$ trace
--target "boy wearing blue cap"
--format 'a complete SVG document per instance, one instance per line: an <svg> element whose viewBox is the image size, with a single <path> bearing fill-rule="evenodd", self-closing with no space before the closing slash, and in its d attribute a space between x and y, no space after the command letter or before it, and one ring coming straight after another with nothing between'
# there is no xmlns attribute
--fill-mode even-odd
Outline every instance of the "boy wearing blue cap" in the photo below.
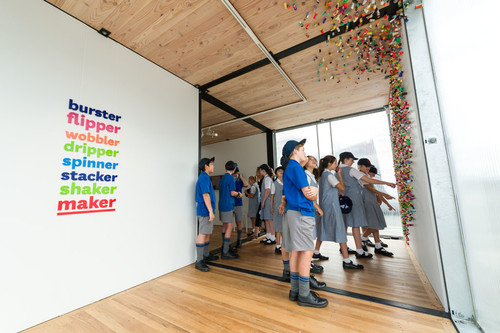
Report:
<svg viewBox="0 0 500 333"><path fill-rule="evenodd" d="M211 256L209 252L209 240L213 230L213 226L215 203L216 201L213 186L209 176L214 170L214 163L215 157L209 158L204 158L200 160L199 165L201 172L197 181L196 185L195 200L197 204L198 235L196 240L197 260L195 266L196 269L205 272L209 271L209 267L206 265L206 261L219 259L217 256Z"/></svg>
<svg viewBox="0 0 500 333"><path fill-rule="evenodd" d="M286 195L286 205L291 247L292 251L290 257L290 269L291 289L289 293L289 299L293 301L298 300L298 305L320 308L324 307L328 305L328 300L320 297L314 292L310 290L310 265L314 250L315 209L313 203L317 197L318 189L314 187L309 186L308 180L302 165L308 160L304 150L305 139L299 142L291 140L286 143L283 149L283 155L290 158L283 177L283 190Z"/></svg>
<svg viewBox="0 0 500 333"><path fill-rule="evenodd" d="M233 176L232 176L238 166L234 161L228 161L225 165L226 172L219 183L219 215L220 219L223 224L222 232L224 236L223 241L223 249L221 259L236 259L240 256L234 253L231 253L229 245L231 234L233 227L233 218L235 202L234 198L242 198L242 193L236 191L235 180Z"/></svg>

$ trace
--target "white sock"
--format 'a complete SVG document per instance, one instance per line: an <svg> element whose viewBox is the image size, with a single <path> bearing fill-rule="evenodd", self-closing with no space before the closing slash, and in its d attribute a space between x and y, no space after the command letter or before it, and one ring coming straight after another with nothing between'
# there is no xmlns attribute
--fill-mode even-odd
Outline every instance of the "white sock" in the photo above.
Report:
<svg viewBox="0 0 500 333"><path fill-rule="evenodd" d="M378 249L382 248L382 246L380 242L376 242L378 243L375 243L375 248Z"/></svg>
<svg viewBox="0 0 500 333"><path fill-rule="evenodd" d="M370 239L367 237L361 236L361 240L364 241L366 241Z"/></svg>
<svg viewBox="0 0 500 333"><path fill-rule="evenodd" d="M281 248L281 244L277 244L279 245L276 245L276 248Z"/></svg>
<svg viewBox="0 0 500 333"><path fill-rule="evenodd" d="M346 264L351 262L351 261L348 257L347 259L343 259L343 262L347 263Z"/></svg>
<svg viewBox="0 0 500 333"><path fill-rule="evenodd" d="M276 239L274 234L272 235L271 236L271 240L274 241L276 240L274 239Z"/></svg>
<svg viewBox="0 0 500 333"><path fill-rule="evenodd" d="M319 250L314 250L314 254L319 254L320 253Z"/></svg>
<svg viewBox="0 0 500 333"><path fill-rule="evenodd" d="M270 239L271 238L271 234L270 233L266 233L266 239Z"/></svg>
<svg viewBox="0 0 500 333"><path fill-rule="evenodd" d="M361 255L364 253L363 249L356 249L356 252Z"/></svg>
<svg viewBox="0 0 500 333"><path fill-rule="evenodd" d="M256 232L255 231L254 227L252 230L252 233Z"/></svg>

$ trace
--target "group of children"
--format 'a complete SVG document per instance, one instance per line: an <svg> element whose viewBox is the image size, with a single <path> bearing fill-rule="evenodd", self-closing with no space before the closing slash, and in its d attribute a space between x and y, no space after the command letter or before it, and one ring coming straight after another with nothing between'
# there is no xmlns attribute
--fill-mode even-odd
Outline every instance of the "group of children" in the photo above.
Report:
<svg viewBox="0 0 500 333"><path fill-rule="evenodd" d="M380 240L379 231L387 227L379 204L383 202L392 208L385 199L393 199L390 195L375 189L372 185L377 184L395 187L395 184L376 179L377 170L366 157L358 160L351 152L340 153L340 166L335 156L327 155L318 163L314 157L305 155L304 147L306 140L299 141L291 140L286 143L282 151L281 166L277 168L275 179L272 169L266 163L257 168L257 175L249 177L248 184L239 172L237 164L229 160L225 166L226 172L219 184L219 213L223 228L223 238L222 259L233 259L238 258L237 250L229 247L230 237L235 219L238 227L237 247L241 247L242 219L243 215L242 206L243 187L249 187L244 193L249 199L248 216L251 220L253 229L249 236L257 239L261 226L259 221L264 221L267 236L261 242L267 245L276 244L275 252L282 255L283 267L283 280L292 282L289 299L303 306L318 307L327 306L328 302L310 289L320 290L327 285L315 279L311 272L320 273L324 268L313 263L311 259L329 260L319 252L322 242L329 241L339 243L343 259L343 269L363 269L362 265L355 263L349 258L349 254L355 254L357 259L372 258L366 246L374 246L376 255L394 256L384 248L385 244ZM202 271L208 271L207 261L219 259L208 251L209 239L213 229L215 197L209 175L213 171L214 159L203 158L199 164L201 172L196 187L197 214L199 225L199 234L196 241L197 253L196 268ZM356 246L355 251L347 247L347 227L351 227ZM350 203L347 208L341 208L339 197ZM351 167L357 159L358 169ZM375 244L368 238L373 233Z"/></svg>

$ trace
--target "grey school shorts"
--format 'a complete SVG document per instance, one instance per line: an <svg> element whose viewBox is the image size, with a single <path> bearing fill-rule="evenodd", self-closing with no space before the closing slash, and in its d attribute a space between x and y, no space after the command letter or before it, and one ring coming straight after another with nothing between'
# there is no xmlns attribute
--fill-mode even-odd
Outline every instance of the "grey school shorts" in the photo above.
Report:
<svg viewBox="0 0 500 333"><path fill-rule="evenodd" d="M219 217L221 222L224 223L233 223L233 210L225 212L219 211Z"/></svg>
<svg viewBox="0 0 500 333"><path fill-rule="evenodd" d="M243 206L236 206L235 205L234 210L235 221L239 222L243 221Z"/></svg>
<svg viewBox="0 0 500 333"><path fill-rule="evenodd" d="M310 216L303 215L299 212L294 210L287 210L288 219L288 223L290 232L291 243L291 247L293 251L313 251L315 247L314 240L315 222L315 218Z"/></svg>
<svg viewBox="0 0 500 333"><path fill-rule="evenodd" d="M212 234L214 225L213 221L210 222L208 216L204 217L200 216L197 216L199 227L199 234L210 235Z"/></svg>
<svg viewBox="0 0 500 333"><path fill-rule="evenodd" d="M288 222L288 217L287 212L283 215L282 228L282 239L281 243L282 247L285 251L286 252L290 253L292 250L291 244L290 233Z"/></svg>

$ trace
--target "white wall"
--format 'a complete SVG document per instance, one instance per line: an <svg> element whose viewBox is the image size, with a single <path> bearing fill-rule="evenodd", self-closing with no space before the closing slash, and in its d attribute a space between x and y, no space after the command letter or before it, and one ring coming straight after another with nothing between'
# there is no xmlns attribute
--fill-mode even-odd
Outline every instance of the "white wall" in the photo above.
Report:
<svg viewBox="0 0 500 333"><path fill-rule="evenodd" d="M256 168L262 164L267 163L266 133L263 133L247 137L203 146L201 152L202 157L216 157L215 162L215 170L213 175L223 175L225 172L225 162L232 160L237 163L241 172L246 179L251 175L255 176ZM248 200L245 196L243 199L244 216L247 220L248 204ZM218 212L218 191L216 190L217 209L215 221L215 224L221 224ZM251 227L250 220L247 225Z"/></svg>
<svg viewBox="0 0 500 333"><path fill-rule="evenodd" d="M477 321L485 332L499 331L500 321L498 314L500 310L500 251L498 250L500 206L497 201L500 194L500 148L498 144L498 80L500 73L496 58L498 46L497 25L494 20L482 19L475 29L463 23L471 19L470 9L460 2L448 0L441 1L424 1L423 7L440 106L444 123L457 201L459 209L468 269ZM477 2L481 9L490 10L499 4L495 0Z"/></svg>
<svg viewBox="0 0 500 333"><path fill-rule="evenodd" d="M403 46L402 67L404 71L404 81L406 96L408 102L410 106L410 111L409 118L412 124L410 130L410 134L412 138L413 163L411 168L413 173L413 194L416 198L413 202L415 209L415 215L414 226L410 228L410 242L409 244L413 251L433 288L447 311L448 303L440 258L440 251L437 236L435 216L432 207L433 203L431 197L429 180L427 170L426 158L424 150L422 134L420 130L420 126L417 103L413 81L413 72L412 74L407 40L405 31L403 26L402 36Z"/></svg>
<svg viewBox="0 0 500 333"><path fill-rule="evenodd" d="M196 177L198 138L198 97L196 89L48 4L37 0L13 1L1 0L0 5L0 73L0 155L2 159L0 166L0 262L2 266L0 277L0 332L9 332L21 330L164 274L193 262L194 258L195 214L193 191ZM56 216L60 186L66 183L60 179L62 172L68 169L61 164L63 157L80 157L84 155L64 151L65 131L74 128L67 122L68 98L123 116L119 123L123 130L113 137L120 140L116 172L104 172L117 175L116 212ZM178 160L188 167L178 172ZM96 169L80 169L79 172L95 173ZM103 119L86 116L98 121Z"/></svg>

